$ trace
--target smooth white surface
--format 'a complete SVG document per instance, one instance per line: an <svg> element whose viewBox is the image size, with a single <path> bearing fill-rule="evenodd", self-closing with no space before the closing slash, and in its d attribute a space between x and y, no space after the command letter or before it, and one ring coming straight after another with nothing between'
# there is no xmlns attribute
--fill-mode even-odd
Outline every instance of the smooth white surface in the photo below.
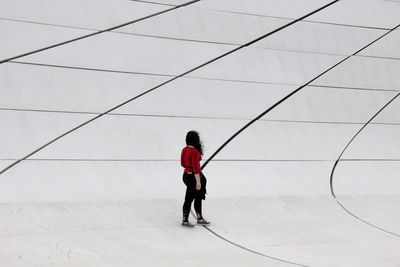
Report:
<svg viewBox="0 0 400 267"><path fill-rule="evenodd" d="M227 147L218 155L218 158L235 159L248 159L252 160L263 159L292 160L296 159L317 160L332 160L339 153L341 148L345 145L348 138L359 127L356 125L342 125L320 124L287 123L275 122L266 122L262 121L254 124L251 128L240 135Z"/></svg>
<svg viewBox="0 0 400 267"><path fill-rule="evenodd" d="M152 74L157 74L178 75L229 50L235 48L230 45L221 45L192 42L182 42L174 40L170 40L138 36L116 34L107 32L96 36L32 55L21 58L20 61L47 64L64 65L74 67L97 68L109 70L151 73Z"/></svg>
<svg viewBox="0 0 400 267"><path fill-rule="evenodd" d="M0 97L0 106L4 108L31 109L37 110L87 112L103 112L127 100L132 98L165 81L170 78L165 76L127 74L121 73L60 68L10 63L0 64L0 79L7 82L7 86L0 87L0 94L7 97ZM24 79L20 79L22 75Z"/></svg>
<svg viewBox="0 0 400 267"><path fill-rule="evenodd" d="M347 0L343 1L340 1L333 5L329 8L311 16L306 20L343 24L371 27L393 28L399 24L398 17L400 10L400 6L398 3L394 2L378 0Z"/></svg>
<svg viewBox="0 0 400 267"><path fill-rule="evenodd" d="M94 123L90 124L71 134L65 137L64 142L58 142L34 155L35 158L74 158L97 159L136 159L140 160L145 159L157 160L168 159L180 159L180 154L185 138L186 132L191 129L196 128L202 132L202 136L208 139L207 151L207 155L217 149L221 143L229 137L231 133L236 131L242 126L245 121L241 120L204 119L180 118L133 116L107 116L99 119Z"/></svg>
<svg viewBox="0 0 400 267"><path fill-rule="evenodd" d="M196 7L202 2L158 16L151 20L146 20L121 28L116 31L139 34L153 35L172 38L179 38L215 42L221 42L239 44L243 44L250 41L279 27L290 22L292 20L286 19L262 17L228 13Z"/></svg>
<svg viewBox="0 0 400 267"><path fill-rule="evenodd" d="M346 152L345 156L350 158L367 159L399 159L399 155L400 151L399 148L400 144L396 141L398 138L400 129L399 125L371 125L363 131L353 142Z"/></svg>
<svg viewBox="0 0 400 267"><path fill-rule="evenodd" d="M350 54L375 38L384 30L344 26L338 24L352 24L376 27L392 27L399 22L397 2L343 0L308 19L331 24L302 22L157 89L71 133L0 175L0 265L5 267L96 266L291 266L295 264L311 266L394 266L400 265L399 208L399 101L395 101L361 133L344 154L333 179L335 193L348 210L379 228L366 224L344 211L330 194L330 175L334 162L352 137L400 88L398 60L364 56L396 56L397 32L383 39L359 56L351 58L290 98L243 132L222 150L204 171L208 179L208 192L203 214L212 222L211 229L224 240L201 227L183 229L179 227L184 193L179 158L186 132L192 129L200 131L205 147L204 161L211 156L229 137L256 116L294 90L343 58L335 54ZM67 65L63 67L8 63L0 65L0 165L2 169L79 124L105 111L171 78L158 74L178 75L237 46L205 43L209 41L241 43L279 26L283 20L271 17L297 18L327 3L319 0L251 1L203 1L119 30L179 39L174 40L117 33L106 33L19 59L26 62ZM84 28L106 28L165 9L170 6L130 1L39 1L27 2L1 0L0 17ZM1 21L8 25L2 53L9 56L68 38L80 30L52 26ZM71 69L67 67L96 68L100 70ZM184 41L179 38L192 38L202 42ZM181 1L167 1L162 3L176 4ZM35 39L40 32L42 39Z"/></svg>
<svg viewBox="0 0 400 267"><path fill-rule="evenodd" d="M191 1L183 0L157 0L153 1L153 0L148 2L155 4L170 5L178 5L190 2ZM134 0L133 0L131 1L136 1Z"/></svg>
<svg viewBox="0 0 400 267"><path fill-rule="evenodd" d="M265 82L296 84L301 84L306 82L312 78L342 59L343 57L339 56L307 54L301 53L281 51L275 51L260 49L250 47L244 50L241 50L229 57L224 58L192 73L188 76L195 77L225 79L244 81Z"/></svg>
<svg viewBox="0 0 400 267"><path fill-rule="evenodd" d="M283 196L279 198L243 198L215 200L214 205L208 208L209 212L218 217L223 222L213 225L213 229L222 234L228 235L234 240L260 252L267 253L274 256L296 261L309 266L377 266L381 264L385 266L395 266L399 263L398 249L399 243L398 238L388 236L359 222L347 214L331 199L327 197L307 197ZM382 258L377 261L377 255Z"/></svg>
<svg viewBox="0 0 400 267"><path fill-rule="evenodd" d="M366 55L388 57L400 59L400 53L399 49L400 43L400 32L399 30L395 30L388 34L386 38L379 42L378 42L372 46L361 53L359 54Z"/></svg>
<svg viewBox="0 0 400 267"><path fill-rule="evenodd" d="M92 117L91 115L56 113L17 111L0 110L0 117L2 125L6 125L0 132L1 141L2 139L0 157L3 159L19 159L30 153L51 140Z"/></svg>
<svg viewBox="0 0 400 267"><path fill-rule="evenodd" d="M254 47L260 47L278 49L283 49L295 51L300 51L312 53L323 53L345 55L349 55L355 52L384 33L385 31L381 30L332 25L328 24L308 22L299 22L267 38L256 43ZM285 39L285 43L281 41Z"/></svg>
<svg viewBox="0 0 400 267"><path fill-rule="evenodd" d="M208 80L188 78L183 78L166 85L161 90L157 90L137 100L122 107L115 111L117 113L125 113L173 116L199 117L212 118L237 119L252 119L266 109L265 107L270 106L295 89L296 86L275 84L244 83L228 81ZM248 103L251 103L251 108L248 107Z"/></svg>
<svg viewBox="0 0 400 267"><path fill-rule="evenodd" d="M385 179L381 179L380 183L387 183L387 187L391 188L387 191L383 191L383 194L378 196L374 195L365 197L362 196L354 197L339 196L340 201L345 205L347 209L356 214L362 218L366 221L375 225L379 225L383 229L390 232L398 235L400 234L399 219L397 215L397 212L399 208L399 202L398 191L391 195L392 187L393 186L389 186L397 181L393 180L386 180L386 176ZM365 181L364 183L354 184L357 188L366 185ZM382 170L383 168L377 168Z"/></svg>
<svg viewBox="0 0 400 267"><path fill-rule="evenodd" d="M391 59L370 58L360 57L353 57L341 65L340 68L336 68L313 82L314 85L323 85L345 87L366 89L391 90L399 90L400 86L400 77L398 74L400 70L400 61Z"/></svg>
<svg viewBox="0 0 400 267"><path fill-rule="evenodd" d="M1 4L0 17L3 18L59 25L103 30L118 25L170 8L166 6L148 4L140 2L121 0L106 0L102 1L92 0L85 1L75 0L66 1L60 0L38 0L34 1L14 0L1 0Z"/></svg>
<svg viewBox="0 0 400 267"><path fill-rule="evenodd" d="M333 1L319 0L285 0L277 2L270 0L249 0L245 2L238 0L227 1L221 0L204 0L197 4L201 7L217 10L231 12L269 16L289 18L296 19L321 7Z"/></svg>
<svg viewBox="0 0 400 267"><path fill-rule="evenodd" d="M2 217L1 225L9 230L1 233L2 245L2 266L41 266L45 265L70 266L135 266L139 265L156 266L175 266L179 265L204 266L229 266L240 264L283 266L288 265L262 257L255 257L247 252L229 245L200 228L194 229L181 229L177 224L174 211L180 208L180 201L164 200L153 201L139 201L112 203L62 203L22 204L0 205ZM192 256L186 254L182 255L188 248L196 250L198 259L194 261ZM204 244L195 248L194 244ZM149 212L150 208L158 212Z"/></svg>
<svg viewBox="0 0 400 267"><path fill-rule="evenodd" d="M162 90L157 90L117 110L116 113L151 114L159 114L173 116L183 116L217 118L251 119L260 114L279 100L296 89L295 85L266 84L194 79L180 79L168 85L164 86ZM351 122L358 123L366 121L382 106L394 96L395 92L356 90L346 90L339 88L329 88L308 86L289 99L262 119L269 120L286 120L324 122ZM388 116L388 121L394 122L393 116ZM171 95L175 96L168 101L164 100ZM186 101L192 98L197 101ZM251 109L247 104L251 102Z"/></svg>
<svg viewBox="0 0 400 267"><path fill-rule="evenodd" d="M0 31L2 34L2 40L0 44L0 61L14 56L19 55L39 49L48 46L85 35L92 33L94 31L64 28L53 26L26 23L22 22L14 21L0 20ZM30 36L34 36L36 38L31 38Z"/></svg>
<svg viewBox="0 0 400 267"><path fill-rule="evenodd" d="M375 118L373 122L384 123L388 123L393 122L398 123L400 120L400 106L398 103L399 100L397 98L392 105L390 105L381 112L378 117Z"/></svg>
<svg viewBox="0 0 400 267"><path fill-rule="evenodd" d="M386 91L358 90L348 90L341 88L330 87L332 88L313 86L308 86L280 105L266 116L261 119L270 119L321 122L364 123L370 119L377 111L395 96L396 92ZM385 117L387 122L399 122L397 114L395 110L391 110L395 112L385 112L386 116L383 114L378 118ZM397 105L393 105L389 107L395 108Z"/></svg>

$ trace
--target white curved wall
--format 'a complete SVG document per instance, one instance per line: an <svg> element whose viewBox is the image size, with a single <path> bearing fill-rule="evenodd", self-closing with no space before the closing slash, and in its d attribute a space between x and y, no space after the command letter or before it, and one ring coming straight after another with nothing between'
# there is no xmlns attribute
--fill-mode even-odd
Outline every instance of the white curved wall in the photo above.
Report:
<svg viewBox="0 0 400 267"><path fill-rule="evenodd" d="M196 243L204 248L195 250L202 256L197 266L289 265L238 249L196 228L186 239L176 225L179 221L184 187L181 181L180 153L186 132L194 128L200 132L206 148L204 158L208 158L230 137L244 125L294 90L399 24L400 4L393 1L373 0L342 0L296 24L158 88L68 134L0 175L0 236L5 245L0 251L0 266L110 266L126 266L145 264L152 266L174 266L192 263L190 255L182 256L182 250ZM387 233L357 220L342 210L331 195L329 184L333 164L348 142L367 121L400 90L399 33L398 29L311 83L244 131L222 150L205 169L208 180L208 198L205 209L215 232L245 247L270 256L304 265L327 266L396 266L400 261L398 250L400 230L398 224L399 182L397 178L399 157L399 100L394 101L351 144L338 165L333 182L335 194L348 210L368 222L391 233ZM204 0L127 26L0 64L0 169L4 168L78 125L201 64L250 41L328 3L330 1L208 1ZM0 27L4 40L0 45L0 61L15 56L168 9L182 1L79 1L37 1L30 3L0 0Z"/></svg>

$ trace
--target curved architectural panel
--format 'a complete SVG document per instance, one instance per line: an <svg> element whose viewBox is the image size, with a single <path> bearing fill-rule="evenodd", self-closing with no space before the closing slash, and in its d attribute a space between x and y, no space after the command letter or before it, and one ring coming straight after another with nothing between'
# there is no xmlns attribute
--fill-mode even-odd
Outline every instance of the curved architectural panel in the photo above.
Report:
<svg viewBox="0 0 400 267"><path fill-rule="evenodd" d="M0 20L0 29L3 35L0 53L0 60L1 60L32 51L67 40L92 33L92 31L78 29L74 29L30 23L18 21L4 20ZM37 38L32 38L31 36L35 36Z"/></svg>
<svg viewBox="0 0 400 267"><path fill-rule="evenodd" d="M387 90L397 91L400 85L400 79L397 74L400 70L400 61L392 59L357 57L353 57L342 64L340 68L336 68L320 78L316 80L313 84L318 85L332 86L349 88L362 89Z"/></svg>
<svg viewBox="0 0 400 267"><path fill-rule="evenodd" d="M345 25L336 25L307 21L303 21L293 25L293 26L285 29L270 37L255 44L256 47L303 52L317 54L349 55L378 37L384 33L384 30L378 29L373 29L349 26ZM285 43L281 41L285 39Z"/></svg>
<svg viewBox="0 0 400 267"><path fill-rule="evenodd" d="M399 101L394 101L362 131L347 149L337 167L334 180L335 199L331 194L330 175L335 162L351 139L368 120L400 91L398 42L399 4L393 1L360 0L210 1L53 1L41 0L30 3L18 1L2 1L0 25L5 37L1 44L0 57L4 59L39 50L35 53L0 64L0 204L0 266L8 266L228 266L398 266L400 262L399 192ZM187 130L198 129L205 146L204 158L208 193L203 212L212 223L208 228L183 229L179 227L185 187L181 180L180 154ZM220 150L221 146L246 125L250 125ZM129 22L133 23L112 31L98 32ZM297 20L313 11L319 11L303 20ZM87 37L68 43L61 43L81 36ZM348 58L367 44L368 48ZM85 36L92 31L96 32L96 36ZM132 22L150 15L146 20Z"/></svg>
<svg viewBox="0 0 400 267"><path fill-rule="evenodd" d="M396 14L400 11L400 7L398 3L390 1L380 0L369 0L365 1L359 0L352 0L350 1L341 1L330 9L321 12L312 16L309 20L316 21L339 24L347 24L356 26L360 26L376 28L385 28L389 29L394 27L399 24Z"/></svg>
<svg viewBox="0 0 400 267"><path fill-rule="evenodd" d="M268 16L290 18L294 19L300 17L332 1L320 0L313 0L309 1L305 0L296 1L290 0L284 0L277 3L271 1L255 0L251 0L244 2L239 0L227 1L219 0L215 1L211 0L204 0L206 1L201 1L198 5L205 8L222 11L236 13L242 13L250 15Z"/></svg>
<svg viewBox="0 0 400 267"><path fill-rule="evenodd" d="M281 51L274 51L262 49L250 48L240 51L231 56L212 64L206 68L196 71L189 76L196 77L218 79L222 79L252 82L267 82L274 83L301 84L309 80L342 59L340 56L322 55L309 54Z"/></svg>
<svg viewBox="0 0 400 267"><path fill-rule="evenodd" d="M49 111L84 112L101 112L117 105L125 100L144 92L149 88L153 87L165 81L169 77L152 75L145 75L130 73L122 73L98 70L94 71L85 69L61 68L50 66L43 66L10 62L0 65L0 79L7 82L7 85L0 88L1 95L7 95L7 98L0 98L0 108L28 110ZM22 75L25 79L20 79Z"/></svg>
<svg viewBox="0 0 400 267"><path fill-rule="evenodd" d="M178 75L231 49L233 46L212 44L179 42L180 41L137 36L133 36L110 33L104 33L99 35L39 53L21 58L20 61L24 62L88 68L103 69L117 71L134 72L152 74Z"/></svg>
<svg viewBox="0 0 400 267"><path fill-rule="evenodd" d="M175 38L193 40L204 42L214 42L238 44L244 44L250 40L254 39L291 21L290 19L274 18L269 17L251 16L244 14L237 14L197 7L203 2L199 2L189 7L177 10L155 18L151 20L144 21L119 29L118 32L147 35L158 36L166 38ZM235 27L235 31L231 31L232 27ZM208 25L214 25L211 27Z"/></svg>
<svg viewBox="0 0 400 267"><path fill-rule="evenodd" d="M168 7L157 5L152 5L147 3L135 1L118 0L114 1L98 1L94 0L84 1L75 0L69 1L55 0L57 1L47 0L40 0L33 2L28 2L21 0L11 1L13 0L2 0L2 8L0 12L0 17L2 18L32 22L47 24L52 24L71 27L94 29L102 29L114 26L155 13L168 8Z"/></svg>
<svg viewBox="0 0 400 267"><path fill-rule="evenodd" d="M59 113L39 112L4 110L0 110L2 125L8 125L1 131L2 147L0 154L2 159L18 159L29 153L42 145L55 136L60 135L77 125L87 120L91 116L83 114L73 114Z"/></svg>
<svg viewBox="0 0 400 267"><path fill-rule="evenodd" d="M387 57L399 60L400 58L400 54L399 49L397 49L400 42L400 30L396 30L386 38L372 47L366 50L362 54L379 57Z"/></svg>

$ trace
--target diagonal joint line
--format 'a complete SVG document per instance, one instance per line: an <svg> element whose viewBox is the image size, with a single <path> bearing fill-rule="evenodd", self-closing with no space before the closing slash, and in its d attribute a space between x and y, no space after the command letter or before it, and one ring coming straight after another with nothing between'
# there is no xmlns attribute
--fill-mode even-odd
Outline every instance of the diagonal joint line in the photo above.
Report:
<svg viewBox="0 0 400 267"><path fill-rule="evenodd" d="M197 2L202 1L200 0L193 0L164 10L148 15L144 17L127 22L119 25L115 26L102 30L97 31L92 33L75 38L62 42L58 43L45 47L35 50L18 55L2 60L0 60L0 64L1 64L23 57L34 54L54 48L74 42L91 37L107 32L111 31L139 22L168 12L179 8L184 7Z"/></svg>

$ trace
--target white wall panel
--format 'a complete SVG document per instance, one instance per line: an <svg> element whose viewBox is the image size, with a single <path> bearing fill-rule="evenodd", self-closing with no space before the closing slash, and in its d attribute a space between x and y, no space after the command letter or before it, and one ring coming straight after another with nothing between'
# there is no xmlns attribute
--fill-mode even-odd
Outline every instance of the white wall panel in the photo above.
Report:
<svg viewBox="0 0 400 267"><path fill-rule="evenodd" d="M175 10L153 18L150 20L146 20L121 28L116 31L121 32L150 35L155 35L164 37L190 39L197 40L215 42L221 42L239 44L243 44L267 33L291 21L287 19L273 18L228 13L200 8L195 5Z"/></svg>
<svg viewBox="0 0 400 267"><path fill-rule="evenodd" d="M398 74L400 71L400 61L395 60L359 57L352 57L352 58L343 63L338 67L330 71L326 74L316 80L311 84L318 85L322 85L359 88L371 89L375 89L398 90L400 87L400 77Z"/></svg>
<svg viewBox="0 0 400 267"><path fill-rule="evenodd" d="M362 55L374 56L385 57L390 57L400 59L400 32L399 30L395 30L387 35L382 39L372 45L365 50L360 53Z"/></svg>
<svg viewBox="0 0 400 267"><path fill-rule="evenodd" d="M83 30L58 27L46 25L41 25L14 21L0 20L0 31L2 36L2 40L0 44L0 60L19 55L39 49L48 46L88 34L92 33L92 31Z"/></svg>
<svg viewBox="0 0 400 267"><path fill-rule="evenodd" d="M399 24L398 15L400 12L400 5L394 2L377 0L348 0L344 1L339 1L327 9L321 11L311 16L307 20L341 24L345 24L372 27L392 28Z"/></svg>
<svg viewBox="0 0 400 267"><path fill-rule="evenodd" d="M196 117L250 119L254 118L268 107L275 103L295 89L294 86L271 84L249 83L242 83L226 81L207 80L188 78L181 78L138 99L115 111L117 113L152 114L166 116L191 116Z"/></svg>
<svg viewBox="0 0 400 267"><path fill-rule="evenodd" d="M167 162L146 161L132 162L104 161L93 162L87 161L38 161L25 161L4 174L2 177L1 202L55 202L70 201L74 202L121 201L140 199L144 200L165 198L174 199L181 195L184 191L184 186L181 179L182 171L179 161Z"/></svg>
<svg viewBox="0 0 400 267"><path fill-rule="evenodd" d="M180 151L184 143L184 136L188 130L198 129L207 142L207 151L205 158L215 151L218 147L243 125L247 121L198 119L107 116L63 138L61 142L56 143L33 156L35 158L67 158L90 159L179 159ZM330 160L335 159L341 150L360 127L359 125L345 125L289 123L277 122L267 122L263 121L256 124L240 135L216 157L220 159L245 159L249 160L268 159L290 160L297 159L314 160L325 159Z"/></svg>
<svg viewBox="0 0 400 267"><path fill-rule="evenodd" d="M0 159L0 168L3 169L5 168L14 162L15 161L9 160L4 160Z"/></svg>
<svg viewBox="0 0 400 267"><path fill-rule="evenodd" d="M54 113L8 111L0 110L0 124L8 127L2 127L2 131L0 131L0 159L18 159L30 153L34 150L48 142L58 135L60 135L93 116L78 114L52 114Z"/></svg>
<svg viewBox="0 0 400 267"><path fill-rule="evenodd" d="M245 83L195 79L180 79L138 99L115 111L115 113L158 115L167 116L185 116L219 118L230 118L251 119L257 116L297 88L297 86L292 86L273 84ZM271 120L279 120L329 122L364 123L371 117L394 96L396 92L357 90L347 90L339 88L328 88L311 86L303 89L270 112L264 119ZM398 122L395 116L397 112L387 112L386 118L387 122ZM169 102L164 100L169 98Z"/></svg>
<svg viewBox="0 0 400 267"><path fill-rule="evenodd" d="M386 91L354 90L349 90L338 88L329 88L309 86L304 88L281 104L269 113L264 119L293 120L305 121L326 122L361 123L366 122L397 93L396 92ZM388 113L386 117L387 122L400 122L395 116L396 113Z"/></svg>
<svg viewBox="0 0 400 267"><path fill-rule="evenodd" d="M397 99L394 101L388 106L375 118L374 118L373 122L380 123L400 123L400 104L398 100Z"/></svg>
<svg viewBox="0 0 400 267"><path fill-rule="evenodd" d="M343 58L339 56L317 55L291 52L275 51L252 48L247 48L238 52L233 55L224 58L216 62L196 71L188 76L195 77L226 79L248 81L278 83L301 84L311 79Z"/></svg>
<svg viewBox="0 0 400 267"><path fill-rule="evenodd" d="M343 157L353 159L351 158L360 159L400 159L400 141L398 140L400 132L400 125L385 125L376 124L372 125L369 125L359 134L346 151Z"/></svg>
<svg viewBox="0 0 400 267"><path fill-rule="evenodd" d="M357 51L361 48L386 32L381 30L332 25L319 23L305 22L298 22L254 44L255 47L271 48L276 49L283 49L297 51L301 51L313 53L325 53L345 55L349 55Z"/></svg>
<svg viewBox="0 0 400 267"><path fill-rule="evenodd" d="M327 4L332 1L320 0L284 0L279 2L271 0L266 1L264 0L249 0L244 2L239 0L223 1L225 0L202 0L198 5L201 7L217 10L221 10L231 12L247 13L252 14L270 16L276 16L280 17L293 18L295 19L303 16Z"/></svg>
<svg viewBox="0 0 400 267"><path fill-rule="evenodd" d="M189 42L181 42L174 40L170 40L146 37L116 34L117 33L104 33L91 38L72 43L36 54L22 58L21 61L40 63L65 65L77 67L98 68L112 70L176 75L180 74L233 48L232 46Z"/></svg>
<svg viewBox="0 0 400 267"><path fill-rule="evenodd" d="M180 199L185 189L182 179L182 169L178 160L174 161L85 161L29 160L20 164L2 176L2 184L0 198L1 202L75 202L124 201L158 199ZM204 174L208 177L208 199L232 197L259 197L277 197L289 195L310 197L330 194L327 186L328 174L334 162L222 162L217 161L210 164ZM30 182L24 182L28 176Z"/></svg>
<svg viewBox="0 0 400 267"><path fill-rule="evenodd" d="M328 161L296 161L220 161L216 160L211 162L204 171L205 174L208 178L208 190L210 198L256 197L254 198L265 197L298 196L313 197L323 195L329 195L330 193L327 181L329 181L329 172L334 162Z"/></svg>
<svg viewBox="0 0 400 267"><path fill-rule="evenodd" d="M185 138L187 131L197 129L206 142L205 158L212 153L229 137L231 133L236 131L247 121L237 120L205 119L175 118L168 118L125 116L107 116L101 118L79 130L63 138L61 142L56 143L36 154L33 158L57 158L104 159L130 159L145 160L169 159L179 159L181 150L185 144Z"/></svg>
<svg viewBox="0 0 400 267"><path fill-rule="evenodd" d="M343 148L359 128L359 125L340 125L324 124L275 122L259 121L247 129L239 135L217 155L217 159L232 160L238 160L242 159L251 160L332 160L341 152Z"/></svg>
<svg viewBox="0 0 400 267"><path fill-rule="evenodd" d="M190 0L152 0L148 2L151 3L157 3L167 5L178 5L190 2ZM131 0L134 1L136 0Z"/></svg>
<svg viewBox="0 0 400 267"><path fill-rule="evenodd" d="M335 171L333 182L335 192L339 197L344 196L383 196L400 195L400 188L397 186L399 178L398 176L400 168L400 161L384 161L372 160L368 161L346 160L344 161L340 161Z"/></svg>
<svg viewBox="0 0 400 267"><path fill-rule="evenodd" d="M96 29L102 29L111 27L158 12L169 8L165 6L154 5L131 1L123 0L89 0L85 1L75 0L66 1L60 0L38 0L34 1L14 0L1 0L0 18L14 19L41 23L54 24L66 26Z"/></svg>
<svg viewBox="0 0 400 267"><path fill-rule="evenodd" d="M107 72L36 66L21 64L8 63L0 65L0 96L0 108L32 109L58 111L97 112L103 112L165 81L168 77L149 75L141 75Z"/></svg>

